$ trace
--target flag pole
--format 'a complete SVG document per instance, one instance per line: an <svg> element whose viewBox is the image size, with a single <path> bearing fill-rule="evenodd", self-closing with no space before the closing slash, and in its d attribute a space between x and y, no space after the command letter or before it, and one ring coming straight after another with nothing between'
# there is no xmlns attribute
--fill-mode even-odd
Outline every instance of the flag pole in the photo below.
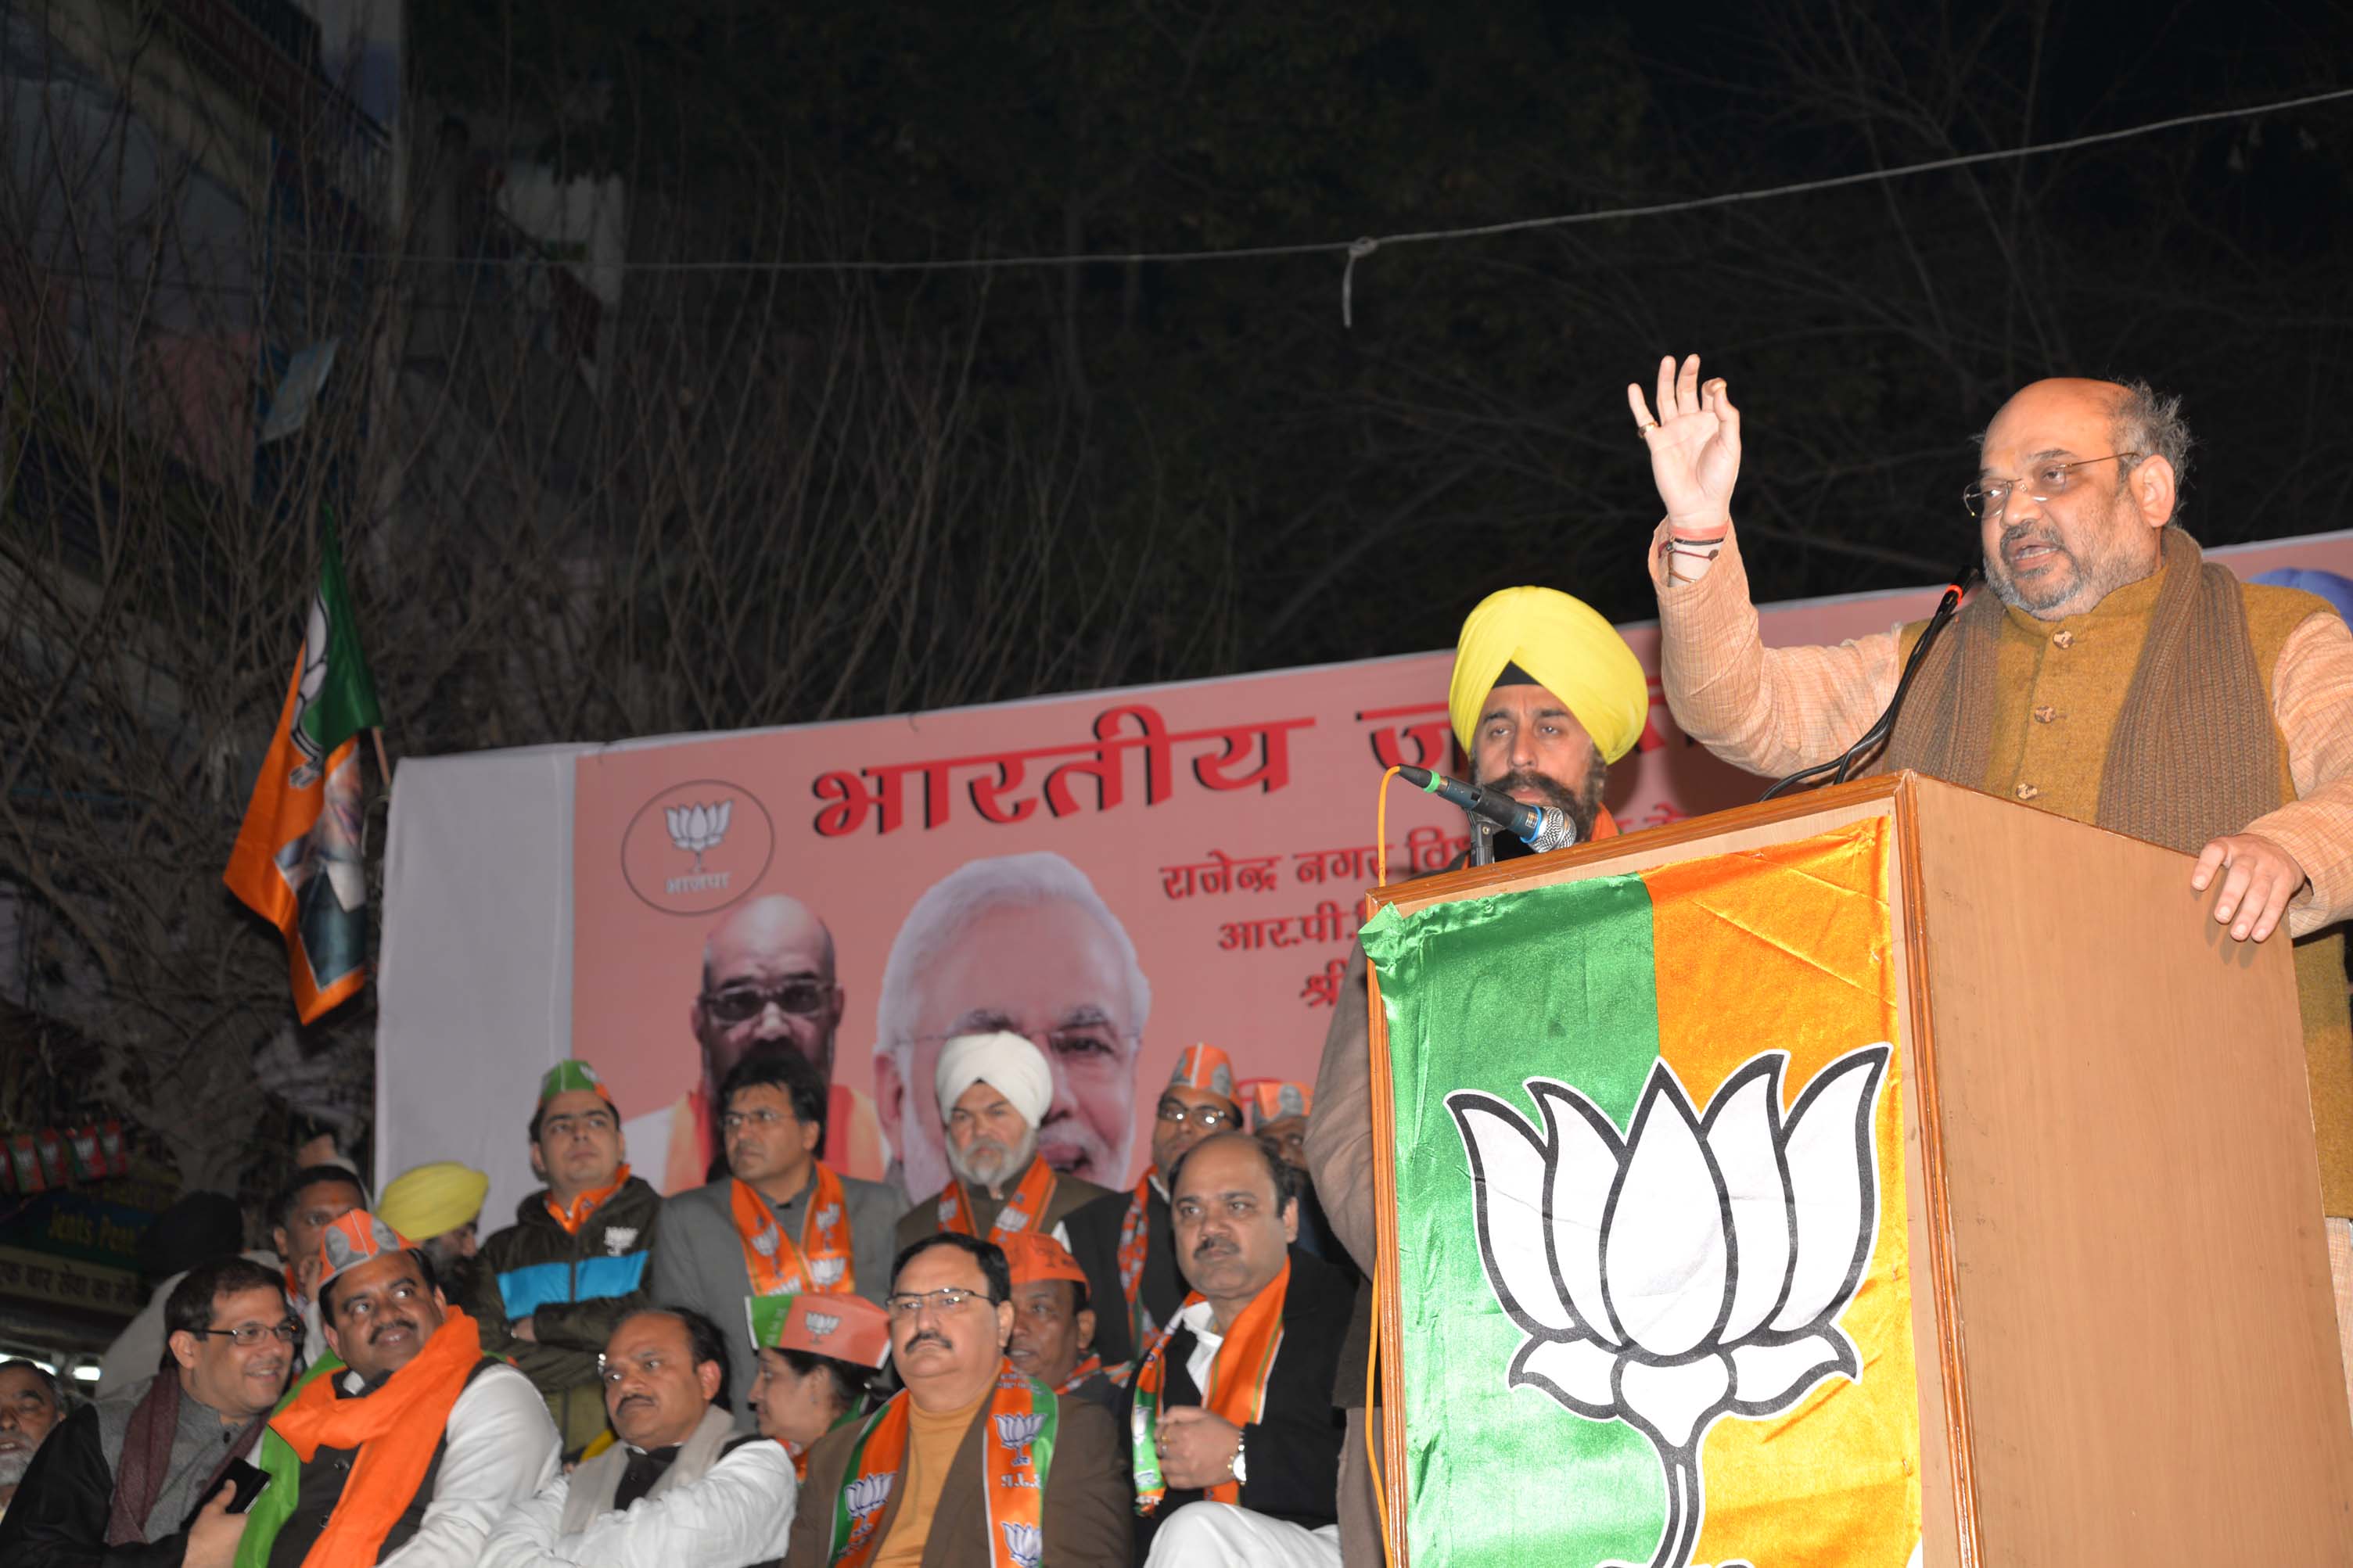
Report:
<svg viewBox="0 0 2353 1568"><path fill-rule="evenodd" d="M378 760L380 773L388 791L392 777L392 771L386 756L381 726L372 726L369 731L374 743L375 752Z"/></svg>

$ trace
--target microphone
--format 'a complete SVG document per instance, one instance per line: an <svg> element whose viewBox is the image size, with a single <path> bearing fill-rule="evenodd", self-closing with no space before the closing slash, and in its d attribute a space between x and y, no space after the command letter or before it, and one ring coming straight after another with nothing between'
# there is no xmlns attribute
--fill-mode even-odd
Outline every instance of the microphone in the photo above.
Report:
<svg viewBox="0 0 2353 1568"><path fill-rule="evenodd" d="M1801 787L1809 787L1827 774L1833 784L1846 783L1854 766L1888 740L1917 672L1934 641L1957 613L1967 591L1983 574L1974 563L1957 574L1946 589L1902 671L1896 689L1878 720L1841 755L1778 780L1759 797L1760 803Z"/></svg>
<svg viewBox="0 0 2353 1568"><path fill-rule="evenodd" d="M1577 827L1567 813L1555 806L1528 806L1500 792L1490 791L1423 768L1407 765L1398 769L1406 781L1508 831L1539 853L1567 847L1577 842Z"/></svg>

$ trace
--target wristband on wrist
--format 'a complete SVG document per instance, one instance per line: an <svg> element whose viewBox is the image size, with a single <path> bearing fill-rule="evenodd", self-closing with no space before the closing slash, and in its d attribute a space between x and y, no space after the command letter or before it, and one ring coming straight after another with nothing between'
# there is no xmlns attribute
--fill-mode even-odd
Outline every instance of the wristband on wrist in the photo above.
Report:
<svg viewBox="0 0 2353 1568"><path fill-rule="evenodd" d="M1247 1437L1247 1426L1237 1429L1237 1446L1229 1468L1234 1481L1238 1484L1247 1484L1246 1465Z"/></svg>

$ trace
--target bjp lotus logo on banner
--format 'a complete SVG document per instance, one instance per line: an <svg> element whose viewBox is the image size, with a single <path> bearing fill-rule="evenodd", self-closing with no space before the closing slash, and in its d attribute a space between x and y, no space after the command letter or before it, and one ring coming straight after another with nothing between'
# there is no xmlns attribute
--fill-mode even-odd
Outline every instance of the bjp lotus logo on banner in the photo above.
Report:
<svg viewBox="0 0 2353 1568"><path fill-rule="evenodd" d="M694 855L693 874L699 876L703 872L703 853L723 843L732 812L733 799L722 798L707 805L700 803L665 807L665 819L673 846Z"/></svg>
<svg viewBox="0 0 2353 1568"><path fill-rule="evenodd" d="M1377 912L1362 937L1378 978L1389 1058L1398 1243L1389 1264L1402 1398L1383 1406L1401 1427L1409 1560L1469 1568L1687 1567L1904 1568L1920 1542L1920 1432L1905 1186L1905 1079L1885 820L1876 818L1797 843Z"/></svg>
<svg viewBox="0 0 2353 1568"><path fill-rule="evenodd" d="M621 860L628 888L644 902L666 913L689 916L709 915L740 901L757 888L773 860L776 845L774 824L765 805L749 790L723 781L699 778L670 785L638 809L624 835Z"/></svg>
<svg viewBox="0 0 2353 1568"><path fill-rule="evenodd" d="M1655 1062L1626 1137L1594 1102L1565 1083L1536 1078L1525 1086L1542 1113L1542 1133L1505 1102L1478 1090L1447 1096L1471 1163L1478 1243L1497 1303L1530 1337L1510 1362L1507 1383L1534 1384L1587 1420L1623 1420L1650 1439L1665 1471L1667 1518L1653 1563L1677 1568L1688 1563L1706 1512L1699 1448L1710 1426L1725 1414L1755 1419L1785 1412L1827 1376L1861 1377L1862 1361L1835 1321L1859 1286L1876 1238L1878 1214L1871 1119L1891 1048L1884 1042L1849 1053L1816 1076L1785 1121L1779 1113L1783 1052L1765 1053L1732 1073L1700 1116L1665 1060Z"/></svg>

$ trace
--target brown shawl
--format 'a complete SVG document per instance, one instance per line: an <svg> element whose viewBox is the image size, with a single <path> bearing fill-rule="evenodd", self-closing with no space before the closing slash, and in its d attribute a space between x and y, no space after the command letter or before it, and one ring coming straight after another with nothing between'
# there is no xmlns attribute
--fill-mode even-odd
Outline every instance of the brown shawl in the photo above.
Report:
<svg viewBox="0 0 2353 1568"><path fill-rule="evenodd" d="M146 1542L147 1520L169 1475L183 1393L175 1365L159 1372L129 1419L110 1508L104 1542L110 1547ZM233 1463L246 1457L256 1445L265 1423L259 1417L247 1423L196 1494L199 1501L208 1499Z"/></svg>

